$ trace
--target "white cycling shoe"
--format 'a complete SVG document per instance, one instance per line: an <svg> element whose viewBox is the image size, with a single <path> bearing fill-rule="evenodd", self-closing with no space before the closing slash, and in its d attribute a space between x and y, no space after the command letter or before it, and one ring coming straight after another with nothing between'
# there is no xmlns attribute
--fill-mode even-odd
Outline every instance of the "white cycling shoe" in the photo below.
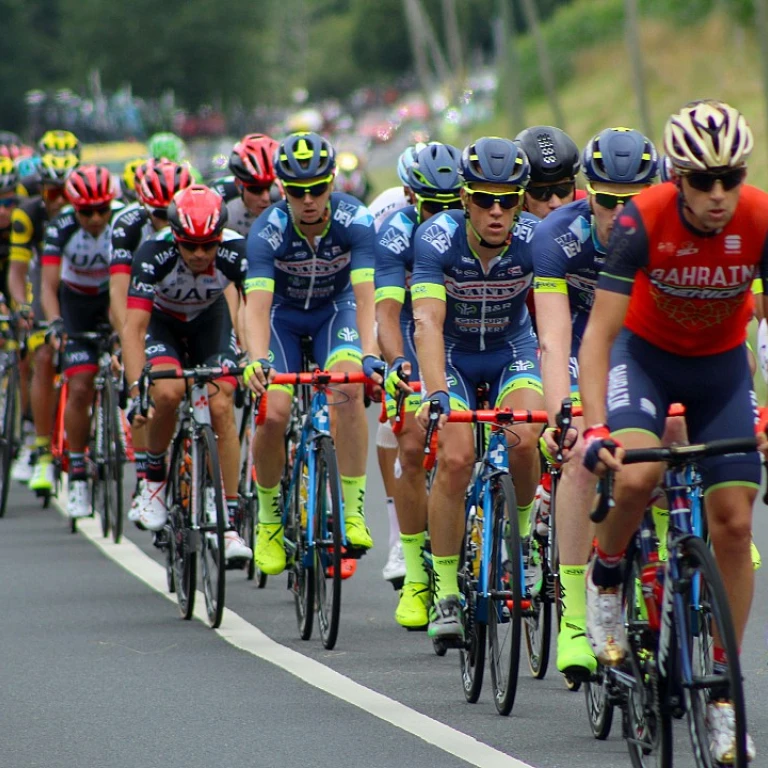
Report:
<svg viewBox="0 0 768 768"><path fill-rule="evenodd" d="M166 481L159 482L147 480L141 492L139 504L140 509L138 522L146 529L152 531L159 531L164 527L167 521L168 514L165 502Z"/></svg>
<svg viewBox="0 0 768 768"><path fill-rule="evenodd" d="M405 562L402 547L402 543L398 541L390 549L388 559L382 571L383 578L387 581L392 582L405 578L406 572Z"/></svg>
<svg viewBox="0 0 768 768"><path fill-rule="evenodd" d="M91 516L90 496L87 479L69 481L68 490L67 513L69 517L73 519Z"/></svg>
<svg viewBox="0 0 768 768"><path fill-rule="evenodd" d="M253 557L253 552L235 530L229 530L224 533L225 547L225 559L228 563L232 561L243 560L250 561Z"/></svg>

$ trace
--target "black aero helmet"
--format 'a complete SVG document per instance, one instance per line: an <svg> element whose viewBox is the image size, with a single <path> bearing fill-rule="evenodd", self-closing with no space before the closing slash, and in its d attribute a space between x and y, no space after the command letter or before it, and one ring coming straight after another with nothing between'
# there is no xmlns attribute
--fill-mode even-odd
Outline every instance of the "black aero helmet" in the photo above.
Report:
<svg viewBox="0 0 768 768"><path fill-rule="evenodd" d="M580 152L574 141L561 129L551 126L534 126L524 130L517 135L514 140L524 151L528 158L531 168L530 181L536 183L552 183L565 179L575 178L580 169Z"/></svg>

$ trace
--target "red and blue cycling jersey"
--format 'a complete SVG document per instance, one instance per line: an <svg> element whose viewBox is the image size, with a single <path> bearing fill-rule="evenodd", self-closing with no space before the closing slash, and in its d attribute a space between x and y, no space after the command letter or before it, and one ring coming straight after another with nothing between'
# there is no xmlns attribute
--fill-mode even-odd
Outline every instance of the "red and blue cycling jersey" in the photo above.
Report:
<svg viewBox="0 0 768 768"><path fill-rule="evenodd" d="M322 234L311 242L296 228L288 203L282 200L264 211L252 225L247 242L248 275L245 286L245 294L259 290L274 293L273 303L308 310L328 305L334 301L354 299L353 285L373 281L374 266L373 245L374 233L372 217L368 210L359 200L345 193L331 193L327 225Z"/></svg>
<svg viewBox="0 0 768 768"><path fill-rule="evenodd" d="M733 217L720 231L709 233L694 230L684 219L679 191L673 183L665 183L644 191L629 204L619 216L612 234L607 261L599 277L598 288L631 296L624 327L662 350L684 356L701 356L717 354L743 345L753 310L751 283L757 277L768 278L768 193L744 184Z"/></svg>
<svg viewBox="0 0 768 768"><path fill-rule="evenodd" d="M444 326L444 339L453 349L473 352L505 348L511 340L531 338L532 324L526 305L526 297L533 278L533 253L531 242L539 219L527 213L521 213L511 233L505 250L491 261L486 271L468 243L464 211L450 210L432 217L418 229L415 246L415 259L411 290L412 299L435 298L446 301L446 316Z"/></svg>

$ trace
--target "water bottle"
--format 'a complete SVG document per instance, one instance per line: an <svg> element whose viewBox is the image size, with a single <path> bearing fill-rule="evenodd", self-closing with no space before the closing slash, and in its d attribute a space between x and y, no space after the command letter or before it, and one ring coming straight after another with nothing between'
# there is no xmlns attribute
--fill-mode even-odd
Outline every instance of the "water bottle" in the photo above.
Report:
<svg viewBox="0 0 768 768"><path fill-rule="evenodd" d="M652 553L649 561L643 567L641 575L641 587L646 609L649 626L653 631L658 631L660 627L658 592L658 582L657 578L658 562L656 552Z"/></svg>

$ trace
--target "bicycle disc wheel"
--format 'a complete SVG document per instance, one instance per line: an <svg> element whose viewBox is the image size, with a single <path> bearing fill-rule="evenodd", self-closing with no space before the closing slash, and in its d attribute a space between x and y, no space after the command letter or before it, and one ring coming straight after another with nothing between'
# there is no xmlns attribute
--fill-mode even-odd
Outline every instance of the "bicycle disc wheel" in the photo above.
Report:
<svg viewBox="0 0 768 768"><path fill-rule="evenodd" d="M2 432L0 439L0 518L5 514L10 483L10 471L15 452L17 412L18 408L19 372L17 366L9 366L3 373L2 382L0 382L0 401Z"/></svg>
<svg viewBox="0 0 768 768"><path fill-rule="evenodd" d="M300 638L307 641L311 638L314 620L315 582L314 570L315 564L307 544L307 509L309 494L309 471L303 456L296 471L296 482L292 487L288 505L288 528L286 535L293 549L291 560L291 569L289 573L289 587L294 595L296 616Z"/></svg>
<svg viewBox="0 0 768 768"><path fill-rule="evenodd" d="M329 437L321 437L316 444L314 537L316 598L318 625L323 646L329 650L334 648L338 635L340 615L342 582L341 567L342 535L340 479L338 471L334 445Z"/></svg>
<svg viewBox="0 0 768 768"><path fill-rule="evenodd" d="M717 768L720 764L712 759L709 749L709 740L706 725L706 708L710 701L723 699L731 702L734 710L737 751L732 765L736 768L747 768L746 744L747 722L741 671L734 627L725 590L720 573L711 551L702 539L691 537L682 542L681 583L688 621L688 642L684 652L690 654L693 673L692 686L684 686L684 695L691 741L694 753L706 768ZM728 667L723 674L715 674L713 667L714 635L719 637L728 659Z"/></svg>
<svg viewBox="0 0 768 768"><path fill-rule="evenodd" d="M594 738L598 740L606 740L609 736L613 720L614 707L608 695L606 674L602 668L598 667L598 671L594 679L586 682L584 691L589 722Z"/></svg>
<svg viewBox="0 0 768 768"><path fill-rule="evenodd" d="M528 545L528 561L526 565L526 595L530 602L530 608L524 612L523 623L528 663L532 676L536 679L543 679L547 671L550 653L552 622L551 602L547 593L547 586L549 579L547 543L532 533Z"/></svg>
<svg viewBox="0 0 768 768"><path fill-rule="evenodd" d="M523 607L522 556L515 489L509 475L502 475L493 482L492 489L493 538L489 580L493 598L488 606L488 639L490 662L490 672L496 708L500 715L508 715L513 708L516 692L519 670Z"/></svg>
<svg viewBox="0 0 768 768"><path fill-rule="evenodd" d="M111 376L108 376L102 393L103 425L104 435L103 458L104 464L102 481L104 488L104 496L108 503L109 525L114 543L119 544L122 536L124 516L123 483L124 458L122 437L120 433L122 427L119 416L118 399L114 381Z"/></svg>
<svg viewBox="0 0 768 768"><path fill-rule="evenodd" d="M663 707L664 698L661 688L661 681L657 670L655 649L658 641L658 634L649 627L645 612L640 577L642 570L642 562L640 554L636 552L628 572L624 592L630 651L628 658L629 672L636 683L627 689L627 699L623 714L623 727L631 762L634 768L671 768L673 755L672 717Z"/></svg>
<svg viewBox="0 0 768 768"><path fill-rule="evenodd" d="M180 435L175 441L169 470L168 489L166 504L169 511L168 522L170 551L169 556L173 570L173 584L175 588L180 615L185 620L191 619L194 609L196 590L197 557L196 534L192 529L191 512L191 497L193 482L185 458L190 439Z"/></svg>
<svg viewBox="0 0 768 768"><path fill-rule="evenodd" d="M478 584L482 554L482 517L469 517L460 558L460 567L458 576L460 589L464 598L464 622L465 640L459 654L463 690L467 702L474 703L478 701L482 688L485 664L487 624L479 619L477 614L478 602ZM435 651L439 655L439 651L447 647L444 641Z"/></svg>
<svg viewBox="0 0 768 768"><path fill-rule="evenodd" d="M210 425L202 425L200 439L196 442L198 478L193 491L198 495L198 525L202 535L199 542L201 557L201 576L208 620L211 628L218 628L222 622L225 600L226 572L224 535L227 523L227 510L224 503L220 464L215 435Z"/></svg>

